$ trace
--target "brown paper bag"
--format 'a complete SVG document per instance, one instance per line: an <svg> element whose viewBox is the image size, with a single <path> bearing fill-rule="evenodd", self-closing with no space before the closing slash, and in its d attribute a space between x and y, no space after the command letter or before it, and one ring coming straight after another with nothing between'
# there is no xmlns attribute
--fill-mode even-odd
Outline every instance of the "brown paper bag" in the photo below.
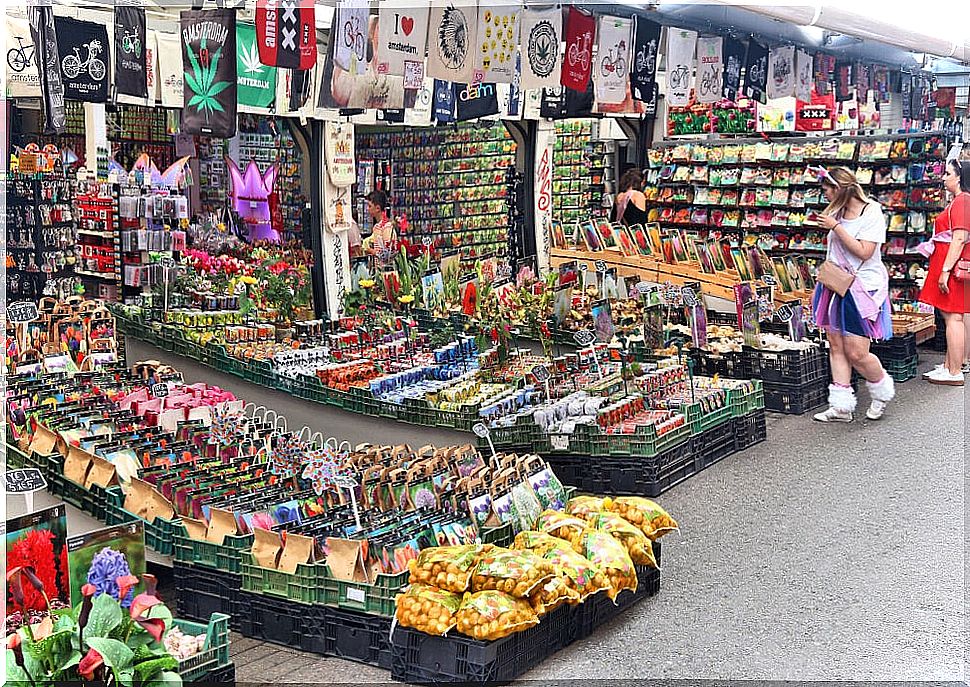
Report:
<svg viewBox="0 0 970 687"><path fill-rule="evenodd" d="M70 446L65 459L64 468L64 477L78 485L85 485L87 476L92 462L95 457L94 455L79 448L80 447Z"/></svg>
<svg viewBox="0 0 970 687"><path fill-rule="evenodd" d="M151 485L137 478L133 478L129 485L124 505L125 510L142 519L148 520L148 513L152 503L153 499L152 493L153 489Z"/></svg>
<svg viewBox="0 0 970 687"><path fill-rule="evenodd" d="M233 514L223 509L214 508L210 508L210 517L205 539L210 542L223 545L225 540L226 535L235 536L238 531L237 523Z"/></svg>
<svg viewBox="0 0 970 687"><path fill-rule="evenodd" d="M173 504L160 493L156 489L152 488L152 499L151 506L149 510L151 517L148 521L153 522L155 518L160 518L170 521L175 518L176 512Z"/></svg>
<svg viewBox="0 0 970 687"><path fill-rule="evenodd" d="M85 488L90 490L92 485L97 485L106 488L120 483L115 466L109 461L94 455L84 484Z"/></svg>
<svg viewBox="0 0 970 687"><path fill-rule="evenodd" d="M28 453L36 452L41 455L46 456L51 455L57 442L59 437L45 426L41 424L37 424L35 432L29 447Z"/></svg>
<svg viewBox="0 0 970 687"><path fill-rule="evenodd" d="M291 574L295 573L298 565L312 562L314 545L314 538L287 533L285 545L279 559L278 569Z"/></svg>
<svg viewBox="0 0 970 687"><path fill-rule="evenodd" d="M191 539L199 541L206 541L206 537L207 527L206 522L186 517L182 517L181 520L186 529L187 536Z"/></svg>
<svg viewBox="0 0 970 687"><path fill-rule="evenodd" d="M260 528L253 528L254 540L252 551L253 558L258 566L271 569L277 569L278 561L282 548L282 542L278 533Z"/></svg>
<svg viewBox="0 0 970 687"><path fill-rule="evenodd" d="M362 549L360 541L335 538L326 538L328 552L327 563L333 576L342 581L369 583L367 571L364 563Z"/></svg>

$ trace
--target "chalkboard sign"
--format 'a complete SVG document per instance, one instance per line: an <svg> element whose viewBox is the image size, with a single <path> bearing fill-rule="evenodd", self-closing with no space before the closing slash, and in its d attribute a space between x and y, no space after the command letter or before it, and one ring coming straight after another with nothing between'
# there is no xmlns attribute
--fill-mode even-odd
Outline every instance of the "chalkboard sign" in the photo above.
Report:
<svg viewBox="0 0 970 687"><path fill-rule="evenodd" d="M169 256L165 256L160 259L160 263L162 267L170 269L175 267L175 260Z"/></svg>
<svg viewBox="0 0 970 687"><path fill-rule="evenodd" d="M10 303L7 307L7 320L12 323L17 324L28 323L38 319L39 315L36 303L26 301Z"/></svg>
<svg viewBox="0 0 970 687"><path fill-rule="evenodd" d="M768 286L773 286L777 285L777 281L773 275L766 274L761 277L761 281Z"/></svg>
<svg viewBox="0 0 970 687"><path fill-rule="evenodd" d="M691 308L698 305L698 300L693 288L684 286L681 290L681 295L684 305Z"/></svg>
<svg viewBox="0 0 970 687"><path fill-rule="evenodd" d="M573 337L576 344L582 347L588 346L595 342L596 336L594 332L588 329L583 329L574 333Z"/></svg>
<svg viewBox="0 0 970 687"><path fill-rule="evenodd" d="M483 438L488 437L490 433L488 426L483 423L476 423L472 428L473 433L477 436Z"/></svg>
<svg viewBox="0 0 970 687"><path fill-rule="evenodd" d="M584 272L588 271L588 265L585 263L581 263L579 266L579 271Z"/></svg>
<svg viewBox="0 0 970 687"><path fill-rule="evenodd" d="M40 470L36 468L25 468L21 469L9 470L5 473L6 492L10 493L28 493L45 489L47 484Z"/></svg>
<svg viewBox="0 0 970 687"><path fill-rule="evenodd" d="M787 323L791 321L794 316L794 312L791 306L787 304L783 304L774 313L780 322Z"/></svg>
<svg viewBox="0 0 970 687"><path fill-rule="evenodd" d="M644 296L648 295L651 291L651 285L645 281L641 281L636 284L636 288L640 296Z"/></svg>
<svg viewBox="0 0 970 687"><path fill-rule="evenodd" d="M434 245L434 240L432 237L428 236L424 236L422 239L422 245L429 248Z"/></svg>
<svg viewBox="0 0 970 687"><path fill-rule="evenodd" d="M169 396L169 386L165 383L159 383L151 385L151 392L154 397L159 398L163 398Z"/></svg>
<svg viewBox="0 0 970 687"><path fill-rule="evenodd" d="M547 368L543 365L535 365L530 371L533 376L540 383L544 383L550 378L550 374Z"/></svg>
<svg viewBox="0 0 970 687"><path fill-rule="evenodd" d="M333 483L337 486L343 488L353 488L359 485L356 479L349 475L337 475L333 477Z"/></svg>
<svg viewBox="0 0 970 687"><path fill-rule="evenodd" d="M604 260L600 259L595 261L594 265L597 272L604 273L607 271L607 265Z"/></svg>

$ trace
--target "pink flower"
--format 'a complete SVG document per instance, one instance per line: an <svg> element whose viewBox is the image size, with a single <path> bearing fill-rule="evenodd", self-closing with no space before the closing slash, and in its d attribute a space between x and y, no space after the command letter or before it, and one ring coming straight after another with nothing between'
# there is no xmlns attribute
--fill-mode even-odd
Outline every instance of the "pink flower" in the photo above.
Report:
<svg viewBox="0 0 970 687"><path fill-rule="evenodd" d="M91 648L85 656L83 657L78 665L78 672L84 679L89 681L93 680L95 671L104 664L103 658L95 649Z"/></svg>

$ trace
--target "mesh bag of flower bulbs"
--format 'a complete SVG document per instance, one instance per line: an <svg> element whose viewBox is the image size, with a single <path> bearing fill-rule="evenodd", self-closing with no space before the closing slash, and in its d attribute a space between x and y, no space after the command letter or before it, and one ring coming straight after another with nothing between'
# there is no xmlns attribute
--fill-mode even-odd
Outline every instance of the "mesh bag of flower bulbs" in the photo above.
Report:
<svg viewBox="0 0 970 687"><path fill-rule="evenodd" d="M457 625L457 613L461 605L462 598L460 594L447 592L425 584L414 584L403 594L397 596L395 617L400 625L418 630L433 635L443 635Z"/></svg>
<svg viewBox="0 0 970 687"><path fill-rule="evenodd" d="M608 532L589 529L584 532L580 540L583 555L603 572L609 580L610 588L607 593L610 599L615 601L620 592L626 589L634 592L637 590L638 582L634 565L625 547Z"/></svg>
<svg viewBox="0 0 970 687"><path fill-rule="evenodd" d="M486 590L471 594L466 592L457 615L457 629L461 633L479 640L493 641L526 629L539 623L539 619L531 606L526 600L514 598L505 593L494 590Z"/></svg>
<svg viewBox="0 0 970 687"><path fill-rule="evenodd" d="M608 532L624 546L634 564L649 566L655 568L659 568L654 554L652 542L642 531L617 514L608 512L600 512L590 516L587 522L592 529Z"/></svg>
<svg viewBox="0 0 970 687"><path fill-rule="evenodd" d="M618 514L639 529L652 541L656 541L669 533L680 529L677 523L661 506L650 500L642 497L624 496L603 499L602 510L613 512Z"/></svg>
<svg viewBox="0 0 970 687"><path fill-rule="evenodd" d="M442 590L461 594L470 588L472 574L480 554L490 551L494 547L488 546L465 545L461 546L433 547L422 550L416 559L409 562L410 583L431 585Z"/></svg>

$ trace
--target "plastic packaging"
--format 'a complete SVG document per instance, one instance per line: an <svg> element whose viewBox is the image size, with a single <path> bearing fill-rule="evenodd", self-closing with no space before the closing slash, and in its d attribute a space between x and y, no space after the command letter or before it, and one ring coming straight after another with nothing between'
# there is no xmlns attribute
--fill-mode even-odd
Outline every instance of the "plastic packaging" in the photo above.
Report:
<svg viewBox="0 0 970 687"><path fill-rule="evenodd" d="M557 575L553 565L530 551L496 548L481 556L472 576L472 590L476 592L488 590L497 590L518 598L528 598L535 588Z"/></svg>
<svg viewBox="0 0 970 687"><path fill-rule="evenodd" d="M591 528L607 532L623 544L634 564L658 567L654 554L651 540L639 529L615 513L601 512L591 516L588 521Z"/></svg>
<svg viewBox="0 0 970 687"><path fill-rule="evenodd" d="M608 592L609 597L614 601L619 593L626 589L636 592L638 583L633 563L625 547L610 534L606 532L592 529L585 532L580 539L585 557L604 572L609 579L611 588Z"/></svg>
<svg viewBox="0 0 970 687"><path fill-rule="evenodd" d="M554 610L564 603L574 604L580 602L580 593L572 587L566 577L558 576L546 581L536 588L529 597L530 604L537 615L541 616Z"/></svg>
<svg viewBox="0 0 970 687"><path fill-rule="evenodd" d="M599 568L589 560L572 549L570 545L563 542L559 545L548 547L543 554L544 558L550 562L569 586L577 592L578 596L577 601L584 601L589 596L598 592L611 589L611 583L609 577Z"/></svg>
<svg viewBox="0 0 970 687"><path fill-rule="evenodd" d="M656 541L666 534L679 529L677 522L660 506L647 498L631 496L625 496L605 500L604 509L618 514L642 531L651 541Z"/></svg>
<svg viewBox="0 0 970 687"><path fill-rule="evenodd" d="M578 496L569 500L566 505L565 512L585 520L592 514L604 510L604 497L588 496Z"/></svg>
<svg viewBox="0 0 970 687"><path fill-rule="evenodd" d="M536 523L536 529L571 543L574 547L578 547L578 539L587 526L586 519L556 511L547 510L541 513Z"/></svg>
<svg viewBox="0 0 970 687"><path fill-rule="evenodd" d="M472 571L480 554L492 548L491 546L481 547L473 545L460 546L436 547L425 549L409 564L411 584L427 584L448 592L463 593L469 589Z"/></svg>

